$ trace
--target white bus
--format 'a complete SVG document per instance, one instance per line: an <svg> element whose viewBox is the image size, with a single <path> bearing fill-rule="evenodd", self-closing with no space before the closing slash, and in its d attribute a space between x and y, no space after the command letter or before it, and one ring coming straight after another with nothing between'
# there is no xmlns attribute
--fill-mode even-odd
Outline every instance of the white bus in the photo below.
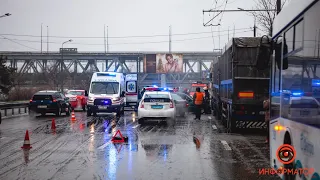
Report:
<svg viewBox="0 0 320 180"><path fill-rule="evenodd" d="M291 0L281 11L274 20L273 27L273 40L275 42L275 51L272 63L270 91L270 127L269 131L270 135L270 164L273 169L300 170L306 168L310 171L302 173L290 172L292 173L277 173L283 179L319 180L320 168L320 136L320 57L320 4L319 0Z"/></svg>

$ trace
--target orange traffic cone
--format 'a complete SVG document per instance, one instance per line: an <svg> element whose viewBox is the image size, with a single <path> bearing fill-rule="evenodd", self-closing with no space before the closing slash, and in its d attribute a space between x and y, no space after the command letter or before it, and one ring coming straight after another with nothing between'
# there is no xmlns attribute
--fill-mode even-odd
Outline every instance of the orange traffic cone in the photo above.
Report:
<svg viewBox="0 0 320 180"><path fill-rule="evenodd" d="M54 130L56 129L55 119L53 117L52 122L52 124L51 129Z"/></svg>
<svg viewBox="0 0 320 180"><path fill-rule="evenodd" d="M32 148L30 144L29 135L28 130L26 130L26 132L23 146L20 148L27 149L31 149Z"/></svg>
<svg viewBox="0 0 320 180"><path fill-rule="evenodd" d="M71 121L76 121L76 119L74 111L72 111Z"/></svg>

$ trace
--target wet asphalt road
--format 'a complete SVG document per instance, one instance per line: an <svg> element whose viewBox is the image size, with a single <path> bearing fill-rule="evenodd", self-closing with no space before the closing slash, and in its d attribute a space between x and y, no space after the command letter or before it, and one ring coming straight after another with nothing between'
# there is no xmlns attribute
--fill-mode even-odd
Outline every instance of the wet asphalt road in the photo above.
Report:
<svg viewBox="0 0 320 180"><path fill-rule="evenodd" d="M206 179L221 180L280 179L274 176L258 175L259 168L269 168L269 147L264 142L264 136L231 134L227 134L219 122L207 115L202 116L201 122L193 120L193 115L188 115L184 118L179 118L175 127L170 127L165 124L149 123L142 125L138 125L135 114L127 111L124 116L117 119L112 116L95 118L86 116L85 112L76 112L76 121L71 121L69 117L62 116L57 118L49 115L43 117L23 116L16 118L5 119L0 126L0 180L27 179L43 180L48 179L59 179L63 180L74 179L86 180L91 179L123 179L127 180L136 179L178 179L185 180ZM121 131L124 136L128 136L128 143L114 144L110 141L117 130ZM26 130L29 131L32 150L21 150ZM200 141L200 147L196 147L193 139L194 134ZM55 118L56 132L51 131L52 118Z"/></svg>

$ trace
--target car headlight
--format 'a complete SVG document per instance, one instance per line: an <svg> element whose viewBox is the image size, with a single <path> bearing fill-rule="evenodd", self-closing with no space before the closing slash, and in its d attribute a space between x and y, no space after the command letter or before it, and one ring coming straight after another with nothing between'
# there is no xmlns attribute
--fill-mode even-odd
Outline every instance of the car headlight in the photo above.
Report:
<svg viewBox="0 0 320 180"><path fill-rule="evenodd" d="M89 97L88 100L90 101L94 101L94 98L93 97Z"/></svg>

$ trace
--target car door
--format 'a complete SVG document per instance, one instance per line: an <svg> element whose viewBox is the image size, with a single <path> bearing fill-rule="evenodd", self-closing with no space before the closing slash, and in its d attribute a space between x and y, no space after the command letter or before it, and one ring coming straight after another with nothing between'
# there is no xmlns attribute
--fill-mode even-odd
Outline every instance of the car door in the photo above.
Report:
<svg viewBox="0 0 320 180"><path fill-rule="evenodd" d="M65 94L59 93L58 92L59 100L60 104L64 112L65 110L66 112L66 108L67 108L69 103L68 100L64 95Z"/></svg>

